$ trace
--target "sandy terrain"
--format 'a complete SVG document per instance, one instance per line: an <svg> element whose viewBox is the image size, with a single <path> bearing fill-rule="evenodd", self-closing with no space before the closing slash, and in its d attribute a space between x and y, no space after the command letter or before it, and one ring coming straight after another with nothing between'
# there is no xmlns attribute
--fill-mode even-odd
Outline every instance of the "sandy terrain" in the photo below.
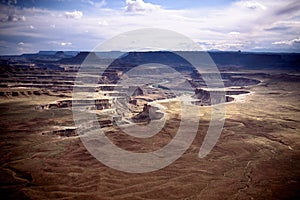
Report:
<svg viewBox="0 0 300 200"><path fill-rule="evenodd" d="M131 199L226 199L253 199L257 200L270 199L299 199L300 177L300 122L300 107L299 96L300 78L292 79L287 75L281 76L275 75L268 78L260 78L264 81L256 86L249 87L251 95L243 95L242 100L226 103L226 122L221 136L217 144L209 155L202 159L197 156L209 123L210 111L210 106L201 107L202 116L197 136L192 145L181 158L166 168L154 172L141 174L133 174L117 171L102 164L89 154L78 137L64 137L53 134L42 134L63 126L74 126L71 109L36 110L35 106L61 99L59 97L45 95L19 98L9 97L1 98L0 108L1 112L0 117L1 136L0 143L1 150L0 187L1 199ZM171 102L162 102L168 111L170 117L164 129L158 134L144 141L130 137L112 128L107 135L123 149L140 152L145 152L157 149L168 143L176 133L179 122L177 105Z"/></svg>

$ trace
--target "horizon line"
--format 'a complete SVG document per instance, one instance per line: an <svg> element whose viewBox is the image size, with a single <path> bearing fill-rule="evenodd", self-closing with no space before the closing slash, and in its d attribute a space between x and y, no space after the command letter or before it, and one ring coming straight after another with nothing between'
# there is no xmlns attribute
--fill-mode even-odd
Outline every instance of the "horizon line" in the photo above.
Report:
<svg viewBox="0 0 300 200"><path fill-rule="evenodd" d="M118 52L122 53L139 52L202 52L223 53L227 53L225 52L232 53L244 53L263 54L261 53L270 54L300 54L300 50L299 52L293 51L254 51L248 50L250 51L240 50L203 50L199 51L191 50L177 50L173 51L167 50L148 50L142 51L144 50L134 51L122 51L118 50L102 51L96 51L90 50L92 51L86 50L42 50L35 52L31 52L19 54L1 54L0 52L0 57L14 56L31 55L39 54L45 52L56 52L54 53L61 52L69 52L84 53L82 52L91 53L109 53Z"/></svg>

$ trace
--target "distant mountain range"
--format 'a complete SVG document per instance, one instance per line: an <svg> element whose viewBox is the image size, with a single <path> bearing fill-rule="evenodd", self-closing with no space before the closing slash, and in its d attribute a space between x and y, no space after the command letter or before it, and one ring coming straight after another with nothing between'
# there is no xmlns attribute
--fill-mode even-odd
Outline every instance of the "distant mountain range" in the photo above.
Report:
<svg viewBox="0 0 300 200"><path fill-rule="evenodd" d="M90 59L98 61L109 61L119 65L124 64L129 64L129 62L137 64L154 63L158 63L162 62L162 64L175 63L179 66L182 65L187 65L187 61L170 52L165 51L133 52L127 53L115 51L109 52L87 52L65 51L41 51L34 54L26 54L15 56L0 56L0 62L11 65L21 64L25 65L34 63L35 65L50 68L58 68L62 65L81 65L87 57ZM195 54L199 55L208 53L212 59L219 68L228 68L232 67L236 68L257 69L287 69L300 70L300 53L264 53L242 52L192 52L183 52L189 54ZM118 58L121 56L122 59Z"/></svg>

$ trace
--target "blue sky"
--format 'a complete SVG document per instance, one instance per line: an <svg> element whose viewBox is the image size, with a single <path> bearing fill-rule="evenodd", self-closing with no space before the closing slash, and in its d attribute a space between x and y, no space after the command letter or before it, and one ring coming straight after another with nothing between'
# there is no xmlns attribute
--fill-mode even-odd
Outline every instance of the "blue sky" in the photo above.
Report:
<svg viewBox="0 0 300 200"><path fill-rule="evenodd" d="M204 50L227 50L293 52L300 52L300 2L296 0L205 0L198 1L190 0L87 0L2 0L0 6L0 54L18 54L36 52L40 50L91 50L99 44L114 36L124 32L141 28L162 28L178 32L190 38L199 44Z"/></svg>

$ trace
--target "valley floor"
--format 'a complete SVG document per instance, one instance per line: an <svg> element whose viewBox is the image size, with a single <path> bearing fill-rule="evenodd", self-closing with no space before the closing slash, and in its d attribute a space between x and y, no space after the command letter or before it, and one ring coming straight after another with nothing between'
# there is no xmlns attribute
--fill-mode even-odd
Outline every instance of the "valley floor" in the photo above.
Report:
<svg viewBox="0 0 300 200"><path fill-rule="evenodd" d="M263 81L259 85L248 87L252 95L245 95L242 99L226 104L226 119L222 134L217 144L209 155L204 158L199 158L198 153L209 124L209 106L201 107L202 116L197 136L191 146L182 157L172 164L163 169L149 173L139 174L133 174L117 171L102 164L98 161L86 150L78 136L63 137L50 132L62 126L74 126L71 109L60 109L36 110L35 106L60 99L60 97L43 95L39 96L13 98L2 98L0 104L0 149L0 178L0 193L1 199L126 199L184 199L188 200L199 199L253 199L257 200L272 199L299 199L300 177L300 89L300 76L284 75L273 75L267 78L255 77ZM178 117L178 107L170 102L164 102L163 105L168 108L170 118L162 132L142 144L140 140L135 140L112 128L109 137L122 148L134 151L139 151L141 145L147 150L157 149L170 141L175 134L180 121Z"/></svg>

